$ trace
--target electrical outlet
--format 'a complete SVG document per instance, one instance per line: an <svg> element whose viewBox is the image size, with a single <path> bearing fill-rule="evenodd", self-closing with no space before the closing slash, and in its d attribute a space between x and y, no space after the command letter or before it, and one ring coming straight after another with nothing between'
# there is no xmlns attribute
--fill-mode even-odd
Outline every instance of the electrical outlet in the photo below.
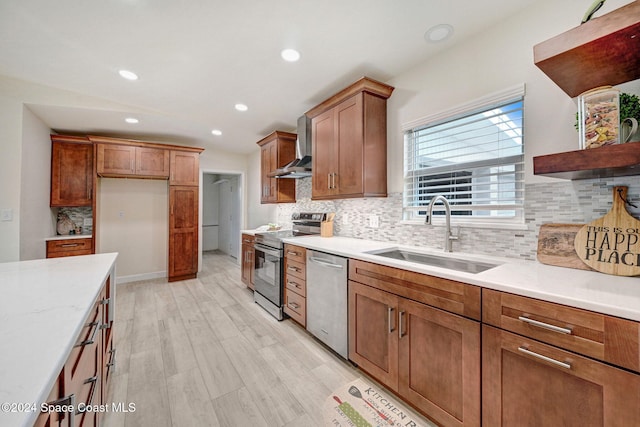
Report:
<svg viewBox="0 0 640 427"><path fill-rule="evenodd" d="M0 220L3 221L12 221L13 219L13 213L12 209L4 209L0 210Z"/></svg>
<svg viewBox="0 0 640 427"><path fill-rule="evenodd" d="M349 219L348 215L342 215L342 220L341 218L342 225L349 225Z"/></svg>
<svg viewBox="0 0 640 427"><path fill-rule="evenodd" d="M379 228L379 216L374 214L370 215L369 216L369 227L374 228Z"/></svg>
<svg viewBox="0 0 640 427"><path fill-rule="evenodd" d="M125 216L125 212L123 211L119 211L118 215L121 219L122 218Z"/></svg>
<svg viewBox="0 0 640 427"><path fill-rule="evenodd" d="M92 226L93 224L93 219L91 218L84 218L83 225L84 226Z"/></svg>

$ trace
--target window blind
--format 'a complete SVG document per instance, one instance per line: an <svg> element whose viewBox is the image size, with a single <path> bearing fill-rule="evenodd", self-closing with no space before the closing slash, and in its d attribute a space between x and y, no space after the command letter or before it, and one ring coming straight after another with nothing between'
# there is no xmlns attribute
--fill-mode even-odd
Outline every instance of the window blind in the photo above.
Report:
<svg viewBox="0 0 640 427"><path fill-rule="evenodd" d="M452 215L484 219L522 218L524 193L523 96L521 96L447 119L410 129L405 132L405 157L404 204L405 218L410 219L425 216L425 208L433 196L442 194L450 201Z"/></svg>

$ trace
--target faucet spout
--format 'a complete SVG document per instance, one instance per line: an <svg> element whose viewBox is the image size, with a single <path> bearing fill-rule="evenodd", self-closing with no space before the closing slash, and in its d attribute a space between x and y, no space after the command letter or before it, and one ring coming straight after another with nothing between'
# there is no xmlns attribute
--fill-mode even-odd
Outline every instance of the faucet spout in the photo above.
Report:
<svg viewBox="0 0 640 427"><path fill-rule="evenodd" d="M450 225L451 213L450 206L448 200L442 195L437 195L432 197L427 208L427 212L425 220L426 225L432 225L432 215L433 207L437 201L441 201L444 205L445 209L445 234L444 251L448 252L452 252L452 241L457 239L457 237L452 235L451 230L451 223Z"/></svg>

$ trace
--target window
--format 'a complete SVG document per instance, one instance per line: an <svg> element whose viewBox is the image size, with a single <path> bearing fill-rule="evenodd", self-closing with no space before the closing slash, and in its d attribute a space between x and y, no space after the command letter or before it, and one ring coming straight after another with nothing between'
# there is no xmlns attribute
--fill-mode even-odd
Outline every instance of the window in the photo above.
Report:
<svg viewBox="0 0 640 427"><path fill-rule="evenodd" d="M438 120L422 120L422 124L415 125L405 130L404 218L408 220L423 219L426 214L426 207L434 195L443 194L451 204L451 215L455 222L488 223L523 222L523 209L524 193L523 100L524 90L517 95L491 102L485 102L481 105ZM434 206L434 215L444 215L444 207L439 203Z"/></svg>

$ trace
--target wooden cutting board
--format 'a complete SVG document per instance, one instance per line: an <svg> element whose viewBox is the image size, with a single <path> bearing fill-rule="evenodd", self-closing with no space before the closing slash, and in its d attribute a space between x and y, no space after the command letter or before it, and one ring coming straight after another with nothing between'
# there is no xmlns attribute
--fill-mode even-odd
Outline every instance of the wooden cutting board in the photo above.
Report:
<svg viewBox="0 0 640 427"><path fill-rule="evenodd" d="M583 226L576 234L574 245L578 257L586 264L598 271L612 275L629 276L640 275L640 222L628 213L626 209L627 192L628 188L624 185L613 188L613 203L612 208L606 215Z"/></svg>
<svg viewBox="0 0 640 427"><path fill-rule="evenodd" d="M589 266L584 263L578 256L575 250L574 243L576 234L585 224L571 224L549 223L541 225L538 236L537 258L539 262L550 265L587 270L592 270Z"/></svg>

